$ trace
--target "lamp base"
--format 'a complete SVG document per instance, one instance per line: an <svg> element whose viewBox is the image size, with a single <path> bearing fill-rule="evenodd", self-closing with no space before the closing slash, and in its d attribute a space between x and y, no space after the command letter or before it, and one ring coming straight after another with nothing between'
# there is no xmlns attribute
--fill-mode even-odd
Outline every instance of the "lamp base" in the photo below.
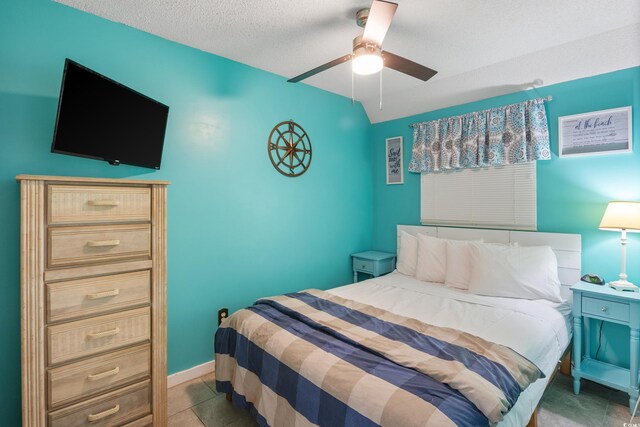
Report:
<svg viewBox="0 0 640 427"><path fill-rule="evenodd" d="M618 291L635 292L640 292L640 288L632 283L625 280L616 280L618 281L609 282L608 285L613 289Z"/></svg>

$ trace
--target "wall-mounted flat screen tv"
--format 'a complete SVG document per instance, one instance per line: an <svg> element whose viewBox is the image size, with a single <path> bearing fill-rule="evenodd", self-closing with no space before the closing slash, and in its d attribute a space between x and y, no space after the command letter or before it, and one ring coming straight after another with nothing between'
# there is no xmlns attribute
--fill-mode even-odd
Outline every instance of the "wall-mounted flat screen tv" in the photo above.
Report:
<svg viewBox="0 0 640 427"><path fill-rule="evenodd" d="M104 160L114 165L122 163L156 169L160 169L165 133L169 107L106 77L69 59L66 58L52 148L52 152Z"/></svg>

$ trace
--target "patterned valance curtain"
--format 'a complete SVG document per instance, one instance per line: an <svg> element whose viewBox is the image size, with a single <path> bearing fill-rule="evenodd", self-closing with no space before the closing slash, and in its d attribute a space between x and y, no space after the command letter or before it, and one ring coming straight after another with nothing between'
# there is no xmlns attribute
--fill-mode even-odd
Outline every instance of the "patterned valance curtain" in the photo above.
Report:
<svg viewBox="0 0 640 427"><path fill-rule="evenodd" d="M409 164L409 172L428 173L454 169L475 168L550 159L550 148L548 126L544 105L544 99L540 98L524 102L448 118L413 124L413 143L412 158Z"/></svg>

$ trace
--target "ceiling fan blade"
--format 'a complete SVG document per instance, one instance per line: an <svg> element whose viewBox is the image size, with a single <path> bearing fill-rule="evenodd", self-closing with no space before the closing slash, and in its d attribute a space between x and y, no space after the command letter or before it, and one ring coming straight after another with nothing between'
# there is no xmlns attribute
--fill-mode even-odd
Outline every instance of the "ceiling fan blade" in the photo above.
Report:
<svg viewBox="0 0 640 427"><path fill-rule="evenodd" d="M384 38L391 24L391 22L395 14L398 4L386 1L378 0L374 0L371 6L362 38L362 41L374 43L378 46L381 46Z"/></svg>
<svg viewBox="0 0 640 427"><path fill-rule="evenodd" d="M349 53L341 57L322 65L304 73L290 79L287 81L290 82L295 83L305 79L328 69L345 62L350 60L353 54Z"/></svg>
<svg viewBox="0 0 640 427"><path fill-rule="evenodd" d="M384 66L414 77L424 81L426 81L433 77L438 72L434 70L407 59L383 50L382 54Z"/></svg>

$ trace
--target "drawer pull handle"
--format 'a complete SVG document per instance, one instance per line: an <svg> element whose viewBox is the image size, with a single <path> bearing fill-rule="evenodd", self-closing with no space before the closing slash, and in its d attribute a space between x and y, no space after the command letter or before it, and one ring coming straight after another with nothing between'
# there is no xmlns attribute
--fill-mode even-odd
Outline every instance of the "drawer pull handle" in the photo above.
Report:
<svg viewBox="0 0 640 427"><path fill-rule="evenodd" d="M606 313L608 311L608 307L604 306L601 308L601 311Z"/></svg>
<svg viewBox="0 0 640 427"><path fill-rule="evenodd" d="M120 205L120 201L116 200L89 200L88 203L91 206L108 206L112 207Z"/></svg>
<svg viewBox="0 0 640 427"><path fill-rule="evenodd" d="M110 297L119 295L119 289L116 288L111 290L97 293L89 294L87 296L88 299L92 300Z"/></svg>
<svg viewBox="0 0 640 427"><path fill-rule="evenodd" d="M87 417L88 421L91 422L97 421L111 415L115 414L120 411L120 407L117 403L113 408L107 410L96 414L89 414Z"/></svg>
<svg viewBox="0 0 640 427"><path fill-rule="evenodd" d="M90 241L86 244L90 247L99 247L112 246L116 246L120 244L120 240L116 239L114 240L100 240Z"/></svg>
<svg viewBox="0 0 640 427"><path fill-rule="evenodd" d="M119 368L117 365L115 368L96 374L91 374L86 377L90 381L94 381L107 377L117 375L119 372Z"/></svg>
<svg viewBox="0 0 640 427"><path fill-rule="evenodd" d="M117 326L116 328L109 330L101 332L87 334L87 338L90 339L97 339L111 336L116 335L120 332L118 327L117 329Z"/></svg>

